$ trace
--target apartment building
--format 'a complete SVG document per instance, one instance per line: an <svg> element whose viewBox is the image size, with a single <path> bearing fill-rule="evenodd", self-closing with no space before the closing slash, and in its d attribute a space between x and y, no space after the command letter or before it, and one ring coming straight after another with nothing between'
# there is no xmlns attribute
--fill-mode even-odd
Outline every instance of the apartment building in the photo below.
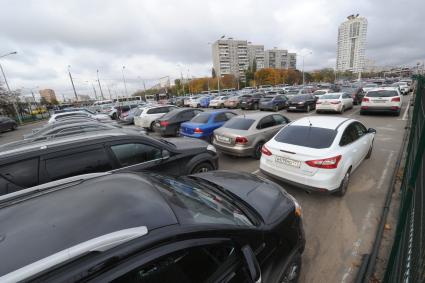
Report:
<svg viewBox="0 0 425 283"><path fill-rule="evenodd" d="M256 63L256 70L264 68L264 54L265 56L264 49L264 45L258 45L248 44L248 51L249 65L253 67L254 59Z"/></svg>
<svg viewBox="0 0 425 283"><path fill-rule="evenodd" d="M241 79L243 82L245 79L245 71L249 68L248 48L248 44L246 40L235 40L231 38L226 39L221 39L216 41L212 45L213 66L217 76L222 76L228 74L234 75L235 77Z"/></svg>
<svg viewBox="0 0 425 283"><path fill-rule="evenodd" d="M348 16L346 21L340 24L338 31L337 46L336 71L346 71L361 72L365 66L365 53L366 43L367 27L368 23L366 17L361 17L357 14Z"/></svg>
<svg viewBox="0 0 425 283"><path fill-rule="evenodd" d="M276 48L269 50L265 50L264 64L265 68L269 68L286 69L291 68L295 69L296 67L296 53L289 53L288 50L280 49Z"/></svg>
<svg viewBox="0 0 425 283"><path fill-rule="evenodd" d="M56 98L55 91L52 89L43 89L39 91L40 96L46 100L46 102L51 103L58 100Z"/></svg>

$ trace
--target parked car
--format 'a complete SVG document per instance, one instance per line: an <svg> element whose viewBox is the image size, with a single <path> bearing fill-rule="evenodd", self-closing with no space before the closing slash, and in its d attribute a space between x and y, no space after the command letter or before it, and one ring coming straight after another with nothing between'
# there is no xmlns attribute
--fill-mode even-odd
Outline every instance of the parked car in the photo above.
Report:
<svg viewBox="0 0 425 283"><path fill-rule="evenodd" d="M215 130L213 142L217 149L226 154L237 156L251 156L257 159L261 158L261 147L283 127L288 124L290 120L284 116L279 114L265 113L260 112L241 116L234 117L224 124L222 127Z"/></svg>
<svg viewBox="0 0 425 283"><path fill-rule="evenodd" d="M195 138L203 139L211 143L212 139L214 130L222 126L226 122L237 115L237 114L228 110L218 110L220 111L206 112L202 113L196 116L188 122L182 123L180 129L180 135Z"/></svg>
<svg viewBox="0 0 425 283"><path fill-rule="evenodd" d="M240 105L241 109L249 109L258 110L259 108L260 99L264 96L260 93L254 93L252 94L246 94L241 96L240 101Z"/></svg>
<svg viewBox="0 0 425 283"><path fill-rule="evenodd" d="M47 125L30 134L24 135L24 139L38 140L40 139L53 138L59 136L73 135L87 132L98 131L110 130L120 128L121 126L114 124L109 124L101 123L93 121L92 122L88 122L84 120L73 120L72 123L68 122L62 123L47 124Z"/></svg>
<svg viewBox="0 0 425 283"><path fill-rule="evenodd" d="M17 125L16 121L8 117L1 117L0 115L0 132L9 131L7 130L12 130L12 131L17 129L18 125Z"/></svg>
<svg viewBox="0 0 425 283"><path fill-rule="evenodd" d="M275 95L267 95L260 99L259 108L261 110L269 110L276 111L276 112L287 107L288 99L285 95L279 94Z"/></svg>
<svg viewBox="0 0 425 283"><path fill-rule="evenodd" d="M320 98L322 95L334 92L330 89L319 89L317 90L314 92L313 91L313 95L317 97L318 98Z"/></svg>
<svg viewBox="0 0 425 283"><path fill-rule="evenodd" d="M119 117L119 122L123 124L130 125L134 124L134 121L135 113L139 112L138 110L141 108L143 108L143 106L139 106L139 107L132 108L127 111L121 113Z"/></svg>
<svg viewBox="0 0 425 283"><path fill-rule="evenodd" d="M67 112L59 113L51 115L50 120L49 118L48 123L55 123L55 122L63 119L72 118L85 118L83 117L96 119L98 121L102 122L106 122L111 121L111 119L108 115L95 113L90 113L86 111L74 111L72 112Z"/></svg>
<svg viewBox="0 0 425 283"><path fill-rule="evenodd" d="M198 96L194 96L196 95L192 96L189 96L185 98L184 102L184 106L186 107L190 107L192 102L192 100L194 100L198 99Z"/></svg>
<svg viewBox="0 0 425 283"><path fill-rule="evenodd" d="M410 92L410 87L407 82L403 81L398 81L400 82L393 83L392 86L395 87L399 87L401 94L406 95Z"/></svg>
<svg viewBox="0 0 425 283"><path fill-rule="evenodd" d="M114 120L118 120L122 113L126 112L134 108L137 108L141 106L143 106L147 103L139 102L141 103L137 103L126 105L124 105L112 106L107 114Z"/></svg>
<svg viewBox="0 0 425 283"><path fill-rule="evenodd" d="M362 87L357 86L355 85L351 85L353 86L343 87L342 87L340 92L342 92L350 94L353 100L353 104L356 105L360 104L363 98L365 93Z"/></svg>
<svg viewBox="0 0 425 283"><path fill-rule="evenodd" d="M385 112L392 113L397 116L399 116L401 111L402 103L402 97L399 91L398 87L388 87L384 88L377 88L369 90L366 94L362 101L361 106L360 114L362 115L371 112Z"/></svg>
<svg viewBox="0 0 425 283"><path fill-rule="evenodd" d="M301 272L301 255L304 251L305 239L302 223L302 210L296 200L277 184L248 173L218 171L213 174L204 173L178 179L155 174L131 173L102 173L78 176L39 186L0 198L0 217L2 221L2 233L14 237L3 237L0 252L9 258L0 265L1 282L72 282L76 281L117 282L296 282Z"/></svg>
<svg viewBox="0 0 425 283"><path fill-rule="evenodd" d="M320 97L316 102L316 113L331 111L332 112L337 112L342 114L345 110L352 109L353 107L353 100L350 94L344 93L331 93L320 96Z"/></svg>
<svg viewBox="0 0 425 283"><path fill-rule="evenodd" d="M154 131L159 133L163 136L178 136L180 133L180 129L181 123L185 122L190 120L197 115L203 111L199 109L175 109L165 114L165 115L155 121L154 127Z"/></svg>
<svg viewBox="0 0 425 283"><path fill-rule="evenodd" d="M227 100L224 101L224 107L231 109L235 109L240 108L241 96L239 95L235 95L233 96L229 96Z"/></svg>
<svg viewBox="0 0 425 283"><path fill-rule="evenodd" d="M218 96L210 100L209 105L209 107L216 108L224 108L225 106L225 101L230 97L226 96Z"/></svg>
<svg viewBox="0 0 425 283"><path fill-rule="evenodd" d="M260 164L260 169L264 174L301 188L305 190L337 194L341 196L346 193L351 176L363 160L371 156L375 134L375 129L367 129L360 121L339 117L331 117L309 116L300 119L283 128L277 135L263 146Z"/></svg>
<svg viewBox="0 0 425 283"><path fill-rule="evenodd" d="M7 144L0 147L0 195L9 193L48 182L81 174L111 171L136 171L149 170L177 176L218 169L218 156L214 147L204 141L194 139L189 143L183 139L169 139L165 140L157 139L144 135L132 130L116 129L118 130L100 131L70 136L60 137L51 140L33 141L29 140Z"/></svg>
<svg viewBox="0 0 425 283"><path fill-rule="evenodd" d="M151 105L143 108L139 109L139 111L136 111L134 115L134 124L139 127L144 127L142 128L148 129L152 131L156 120L160 118L166 114L167 113L175 109L177 109L177 107L172 105Z"/></svg>
<svg viewBox="0 0 425 283"><path fill-rule="evenodd" d="M363 87L363 90L365 93L372 89L378 88L380 86L376 83L367 83L369 84L365 84Z"/></svg>
<svg viewBox="0 0 425 283"><path fill-rule="evenodd" d="M310 94L303 94L301 95L297 95L289 97L287 111L300 111L311 112L309 111L315 109L316 105L316 98L314 95Z"/></svg>

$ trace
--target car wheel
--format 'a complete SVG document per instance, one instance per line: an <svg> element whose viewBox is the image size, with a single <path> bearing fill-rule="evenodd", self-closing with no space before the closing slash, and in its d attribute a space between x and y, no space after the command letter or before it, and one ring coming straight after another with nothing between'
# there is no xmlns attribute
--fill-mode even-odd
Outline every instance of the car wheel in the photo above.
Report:
<svg viewBox="0 0 425 283"><path fill-rule="evenodd" d="M175 132L175 136L178 137L180 136L180 126L176 126Z"/></svg>
<svg viewBox="0 0 425 283"><path fill-rule="evenodd" d="M301 257L300 253L297 252L293 257L283 274L279 281L281 283L293 283L298 282L298 280L300 275L302 260L301 262Z"/></svg>
<svg viewBox="0 0 425 283"><path fill-rule="evenodd" d="M199 104L197 104L197 108L200 108L202 106Z"/></svg>
<svg viewBox="0 0 425 283"><path fill-rule="evenodd" d="M224 108L224 104L222 104L221 103L220 108Z"/></svg>
<svg viewBox="0 0 425 283"><path fill-rule="evenodd" d="M112 114L112 119L115 120L117 119L117 114L115 113Z"/></svg>
<svg viewBox="0 0 425 283"><path fill-rule="evenodd" d="M341 111L338 113L343 114L345 111L345 106L342 106Z"/></svg>
<svg viewBox="0 0 425 283"><path fill-rule="evenodd" d="M275 106L274 109L275 112L278 112L279 111L279 107L277 106Z"/></svg>
<svg viewBox="0 0 425 283"><path fill-rule="evenodd" d="M360 114L361 115L365 115L365 112L364 111L360 111L359 115Z"/></svg>
<svg viewBox="0 0 425 283"><path fill-rule="evenodd" d="M155 122L154 120L150 125L149 130L152 131L154 130L154 126Z"/></svg>
<svg viewBox="0 0 425 283"><path fill-rule="evenodd" d="M371 156L373 149L373 142L372 144L365 158L365 159L369 159Z"/></svg>
<svg viewBox="0 0 425 283"><path fill-rule="evenodd" d="M310 112L311 108L310 110L310 105L307 105L306 110L306 112Z"/></svg>
<svg viewBox="0 0 425 283"><path fill-rule="evenodd" d="M320 111L318 110L315 111L317 112L315 113L320 114Z"/></svg>
<svg viewBox="0 0 425 283"><path fill-rule="evenodd" d="M207 172L215 169L214 168L209 162L204 162L199 164L193 168L190 174L200 173Z"/></svg>
<svg viewBox="0 0 425 283"><path fill-rule="evenodd" d="M15 131L17 128L17 124L13 124L11 128L12 131Z"/></svg>
<svg viewBox="0 0 425 283"><path fill-rule="evenodd" d="M349 183L351 167L345 174L343 180L341 181L340 188L339 186L337 193L336 191L336 195L341 196L341 197L344 196L347 190Z"/></svg>
<svg viewBox="0 0 425 283"><path fill-rule="evenodd" d="M259 108L257 103L254 103L253 108L254 110L258 110L258 108Z"/></svg>
<svg viewBox="0 0 425 283"><path fill-rule="evenodd" d="M254 151L253 156L256 160L259 160L260 159L262 154L261 151L262 148L264 144L263 142L259 142L256 146Z"/></svg>

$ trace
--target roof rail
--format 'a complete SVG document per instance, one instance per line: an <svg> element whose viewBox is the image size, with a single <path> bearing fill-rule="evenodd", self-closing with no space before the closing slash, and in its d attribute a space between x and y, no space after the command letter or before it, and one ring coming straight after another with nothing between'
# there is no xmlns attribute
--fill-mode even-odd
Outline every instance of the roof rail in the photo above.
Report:
<svg viewBox="0 0 425 283"><path fill-rule="evenodd" d="M18 269L0 277L1 282L6 283L19 282L66 261L86 254L90 252L103 252L124 243L147 234L148 230L146 226L141 226L132 228L121 230L100 236L66 249Z"/></svg>

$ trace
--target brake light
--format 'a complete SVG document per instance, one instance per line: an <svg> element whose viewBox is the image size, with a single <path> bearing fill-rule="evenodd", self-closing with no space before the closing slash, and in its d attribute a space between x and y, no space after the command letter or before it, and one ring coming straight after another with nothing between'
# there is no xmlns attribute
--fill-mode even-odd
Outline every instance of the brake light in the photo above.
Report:
<svg viewBox="0 0 425 283"><path fill-rule="evenodd" d="M332 101L331 104L340 104L342 102L338 101Z"/></svg>
<svg viewBox="0 0 425 283"><path fill-rule="evenodd" d="M391 99L391 102L400 102L400 100L401 102L400 97L395 97Z"/></svg>
<svg viewBox="0 0 425 283"><path fill-rule="evenodd" d="M246 137L244 137L238 136L237 138L236 136L235 143L238 144L244 144L248 143L248 141Z"/></svg>
<svg viewBox="0 0 425 283"><path fill-rule="evenodd" d="M160 121L160 126L165 127L169 125L169 122L167 121Z"/></svg>
<svg viewBox="0 0 425 283"><path fill-rule="evenodd" d="M337 168L338 164L342 157L343 156L339 155L334 157L324 159L312 160L306 161L305 163L310 166L312 167L326 169L333 169Z"/></svg>
<svg viewBox="0 0 425 283"><path fill-rule="evenodd" d="M362 102L369 102L370 101L368 97L367 99L366 97L362 99Z"/></svg>
<svg viewBox="0 0 425 283"><path fill-rule="evenodd" d="M201 134L204 132L199 128L195 128L194 133Z"/></svg>
<svg viewBox="0 0 425 283"><path fill-rule="evenodd" d="M261 149L262 154L266 155L267 156L271 156L272 154L268 148L264 145L263 145Z"/></svg>

